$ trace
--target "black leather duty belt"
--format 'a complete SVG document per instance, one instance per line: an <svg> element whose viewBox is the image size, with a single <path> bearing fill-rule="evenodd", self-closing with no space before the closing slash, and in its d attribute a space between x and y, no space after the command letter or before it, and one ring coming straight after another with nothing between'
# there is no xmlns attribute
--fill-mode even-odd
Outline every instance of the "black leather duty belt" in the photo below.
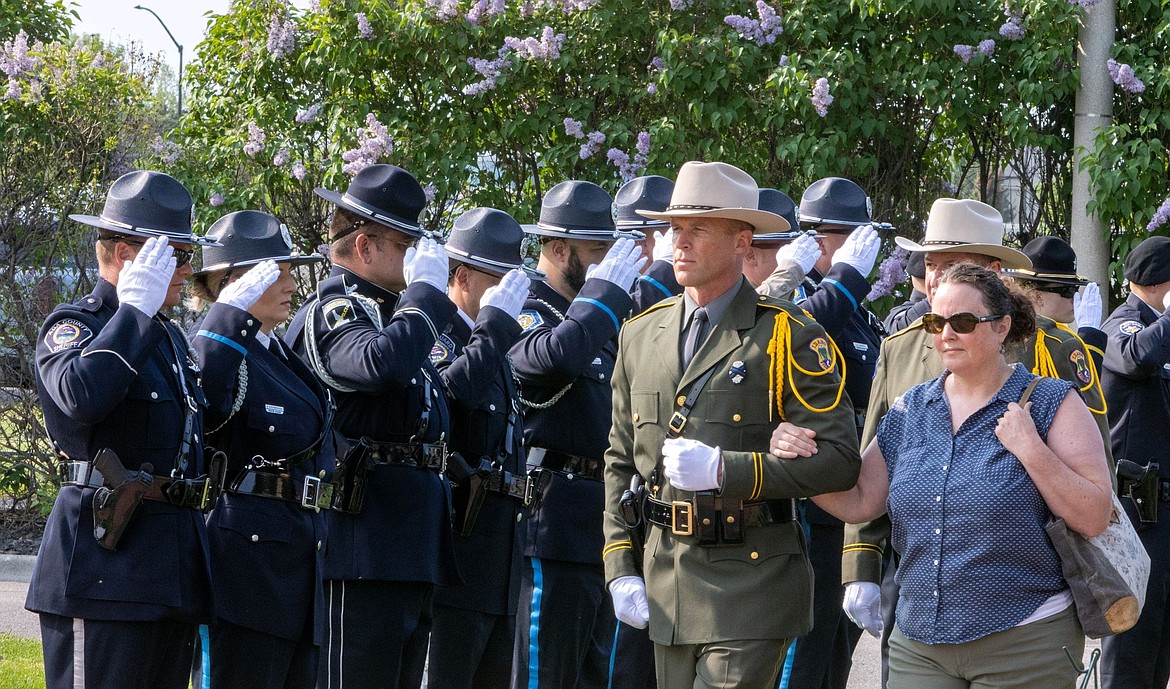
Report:
<svg viewBox="0 0 1170 689"><path fill-rule="evenodd" d="M506 471L493 473L487 481L486 485L487 489L498 492L520 501L523 505L528 506L532 503L534 490L537 483L536 479L525 476L519 476Z"/></svg>
<svg viewBox="0 0 1170 689"><path fill-rule="evenodd" d="M143 495L143 499L169 503L176 507L206 510L216 495L206 478L193 479L175 478L167 476L151 475L150 486ZM71 485L98 488L104 486L102 476L89 461L72 460L60 463L59 470L62 485Z"/></svg>
<svg viewBox="0 0 1170 689"><path fill-rule="evenodd" d="M289 474L264 472L246 468L227 490L232 493L277 499L294 503L306 509L317 511L331 507L333 496L333 485L314 476L307 476L303 479L293 479Z"/></svg>
<svg viewBox="0 0 1170 689"><path fill-rule="evenodd" d="M604 461L541 448L530 448L528 465L594 480L603 480Z"/></svg>
<svg viewBox="0 0 1170 689"><path fill-rule="evenodd" d="M1165 480L1161 480L1159 484L1159 498L1161 502L1170 502L1170 481Z"/></svg>
<svg viewBox="0 0 1170 689"><path fill-rule="evenodd" d="M368 443L370 460L375 464L407 465L441 472L445 470L448 450L445 442L431 443L403 443L372 441Z"/></svg>
<svg viewBox="0 0 1170 689"><path fill-rule="evenodd" d="M706 510L700 510L693 499L668 502L659 500L648 496L645 505L645 518L651 523L666 529L676 536L690 536L696 534L700 526L712 526L708 520L719 518L726 520L739 520L741 528L797 521L795 501L790 499L771 500L750 502L744 501L725 501L723 505L735 505L732 510L723 509L708 514Z"/></svg>

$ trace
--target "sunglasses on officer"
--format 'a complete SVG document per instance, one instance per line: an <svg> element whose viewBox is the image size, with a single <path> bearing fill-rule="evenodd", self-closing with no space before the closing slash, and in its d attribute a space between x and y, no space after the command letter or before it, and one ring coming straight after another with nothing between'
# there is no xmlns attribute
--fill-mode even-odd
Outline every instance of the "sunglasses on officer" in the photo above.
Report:
<svg viewBox="0 0 1170 689"><path fill-rule="evenodd" d="M1079 290L1079 285L1061 285L1054 284L1050 285L1037 285L1033 288L1038 291L1050 293L1069 299L1073 298Z"/></svg>
<svg viewBox="0 0 1170 689"><path fill-rule="evenodd" d="M184 250L176 248L172 245L173 254L176 260L176 268L185 265L191 262L194 253L194 249ZM119 235L120 236L103 237L102 239L107 241L120 242L138 248L143 247L146 242Z"/></svg>
<svg viewBox="0 0 1170 689"><path fill-rule="evenodd" d="M968 312L962 312L945 317L930 312L922 317L924 330L932 334L940 334L948 323L954 332L960 334L967 334L972 332L979 323L1000 320L1007 314L984 316L980 317Z"/></svg>

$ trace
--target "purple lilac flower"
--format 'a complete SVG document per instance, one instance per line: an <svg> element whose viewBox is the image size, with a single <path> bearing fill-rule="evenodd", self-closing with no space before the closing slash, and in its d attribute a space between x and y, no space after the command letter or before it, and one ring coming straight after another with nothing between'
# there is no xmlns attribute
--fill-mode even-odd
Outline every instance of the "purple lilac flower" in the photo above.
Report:
<svg viewBox="0 0 1170 689"><path fill-rule="evenodd" d="M953 49L955 53L965 64L970 62L974 55L975 51L975 47L970 45L962 44L958 44Z"/></svg>
<svg viewBox="0 0 1170 689"><path fill-rule="evenodd" d="M672 10L679 11L685 10L690 8L694 1L695 0L670 0L669 3Z"/></svg>
<svg viewBox="0 0 1170 689"><path fill-rule="evenodd" d="M295 21L279 14L274 14L270 21L267 39L267 49L274 57L279 58L285 57L295 49L296 43L296 25Z"/></svg>
<svg viewBox="0 0 1170 689"><path fill-rule="evenodd" d="M3 43L0 53L0 71L12 78L18 77L33 72L39 64L39 59L28 55L29 47L27 34L22 30L11 39Z"/></svg>
<svg viewBox="0 0 1170 689"><path fill-rule="evenodd" d="M310 123L316 120L322 108L322 103L312 104L308 109L298 109L297 113L295 117L295 122L299 124L305 124Z"/></svg>
<svg viewBox="0 0 1170 689"><path fill-rule="evenodd" d="M664 70L666 65L664 59L660 56L656 56L651 60L650 67L651 71L660 72Z"/></svg>
<svg viewBox="0 0 1170 689"><path fill-rule="evenodd" d="M293 177L299 181L303 180L306 174L306 167L302 161L296 161L291 168L291 173Z"/></svg>
<svg viewBox="0 0 1170 689"><path fill-rule="evenodd" d="M290 155L289 148L285 147L279 149L273 159L273 165L277 167L281 167L289 161Z"/></svg>
<svg viewBox="0 0 1170 689"><path fill-rule="evenodd" d="M330 258L330 245L323 243L317 246L315 250L316 253L320 254L326 258Z"/></svg>
<svg viewBox="0 0 1170 689"><path fill-rule="evenodd" d="M224 195L219 192L213 192L210 197L209 202L211 206L216 207L221 206L224 202Z"/></svg>
<svg viewBox="0 0 1170 689"><path fill-rule="evenodd" d="M500 50L500 56L494 60L490 60L474 58L468 58L468 62L483 78L482 80L463 87L462 92L466 95L479 95L495 88L499 77L504 69L510 66L511 62L503 56L507 54L506 47Z"/></svg>
<svg viewBox="0 0 1170 689"><path fill-rule="evenodd" d="M992 39L985 39L979 43L977 50L986 57L990 57L994 53L996 45L995 41Z"/></svg>
<svg viewBox="0 0 1170 689"><path fill-rule="evenodd" d="M1013 9L1009 2L1005 4L1004 13L1008 20L999 28L999 34L1004 38L1008 40L1020 40L1024 38L1025 32L1022 25L1023 19L1022 10Z"/></svg>
<svg viewBox="0 0 1170 689"><path fill-rule="evenodd" d="M1170 219L1170 196L1163 201L1148 224L1146 228L1148 232L1152 232L1165 223Z"/></svg>
<svg viewBox="0 0 1170 689"><path fill-rule="evenodd" d="M426 0L426 6L435 11L435 18L441 21L447 21L455 17L460 15L460 9L459 0Z"/></svg>
<svg viewBox="0 0 1170 689"><path fill-rule="evenodd" d="M103 69L108 66L108 63L104 52L99 51L91 63L90 68L97 70Z"/></svg>
<svg viewBox="0 0 1170 689"><path fill-rule="evenodd" d="M647 157L650 149L650 134L646 131L642 131L637 134L636 141L636 148L637 156Z"/></svg>
<svg viewBox="0 0 1170 689"><path fill-rule="evenodd" d="M1111 59L1107 61L1107 68L1114 83L1129 93L1140 93L1145 90L1145 86L1143 82L1137 78L1131 66L1127 64L1118 62L1115 60Z"/></svg>
<svg viewBox="0 0 1170 689"><path fill-rule="evenodd" d="M584 123L570 118L564 118L563 123L564 129L566 134L577 139L581 139L586 138L582 128Z"/></svg>
<svg viewBox="0 0 1170 689"><path fill-rule="evenodd" d="M908 251L900 247L896 247L890 256L883 260L879 266L879 276L867 296L867 300L871 301L892 294L895 286L906 281L905 265L909 255Z"/></svg>
<svg viewBox="0 0 1170 689"><path fill-rule="evenodd" d="M174 142L165 139L159 134L150 145L150 150L162 160L167 165L173 165L180 159L182 152L182 148Z"/></svg>
<svg viewBox="0 0 1170 689"><path fill-rule="evenodd" d="M477 0L469 10L465 16L465 20L474 27L478 26L480 20L487 9L487 0Z"/></svg>
<svg viewBox="0 0 1170 689"><path fill-rule="evenodd" d="M358 147L344 152L341 158L347 163L343 167L343 171L352 176L369 166L376 163L380 157L392 151L393 145L386 126L379 122L373 113L368 113L365 119L365 127L357 128Z"/></svg>
<svg viewBox="0 0 1170 689"><path fill-rule="evenodd" d="M1088 8L1096 5L1102 0L1068 0L1069 4L1077 5L1083 8Z"/></svg>
<svg viewBox="0 0 1170 689"><path fill-rule="evenodd" d="M564 33L554 34L552 27L544 26L539 39L532 37L521 39L510 37L505 37L505 46L514 51L521 59L540 60L550 62L558 58L566 37Z"/></svg>
<svg viewBox="0 0 1170 689"><path fill-rule="evenodd" d="M744 39L753 41L759 46L772 44L783 31L782 23L772 6L763 0L756 0L757 20L739 15L729 15L724 18L725 23L732 27Z"/></svg>
<svg viewBox="0 0 1170 689"><path fill-rule="evenodd" d="M650 83L646 88L646 92L651 95L657 94L658 90L658 86L654 83Z"/></svg>
<svg viewBox="0 0 1170 689"><path fill-rule="evenodd" d="M437 187L433 183L429 183L423 187L426 204L430 205L430 204L434 203L437 192Z"/></svg>
<svg viewBox="0 0 1170 689"><path fill-rule="evenodd" d="M310 0L308 7L309 11L315 14L320 12L320 4L321 0Z"/></svg>
<svg viewBox="0 0 1170 689"><path fill-rule="evenodd" d="M786 67L790 66L791 62L789 56L786 54L782 54L779 60L779 67Z"/></svg>
<svg viewBox="0 0 1170 689"><path fill-rule="evenodd" d="M527 18L534 14L537 8L533 0L523 0L520 6L520 16L523 18Z"/></svg>
<svg viewBox="0 0 1170 689"><path fill-rule="evenodd" d="M567 15L576 12L584 11L590 9L600 1L598 0L561 0L562 12ZM550 2L546 4L551 5L555 3Z"/></svg>
<svg viewBox="0 0 1170 689"><path fill-rule="evenodd" d="M589 132L586 138L586 143L581 146L579 152L580 159L586 159L599 152L602 145L606 140L605 134L599 131Z"/></svg>
<svg viewBox="0 0 1170 689"><path fill-rule="evenodd" d="M366 14L360 12L356 14L357 25L360 38L367 40L374 39L375 33Z"/></svg>
<svg viewBox="0 0 1170 689"><path fill-rule="evenodd" d="M830 93L829 84L827 78L822 77L817 79L813 89L811 100L818 115L823 118L827 116L829 106L834 101L834 97Z"/></svg>
<svg viewBox="0 0 1170 689"><path fill-rule="evenodd" d="M249 157L253 157L261 151L266 140L266 134L256 123L252 122L248 124L248 139L244 146L244 151Z"/></svg>

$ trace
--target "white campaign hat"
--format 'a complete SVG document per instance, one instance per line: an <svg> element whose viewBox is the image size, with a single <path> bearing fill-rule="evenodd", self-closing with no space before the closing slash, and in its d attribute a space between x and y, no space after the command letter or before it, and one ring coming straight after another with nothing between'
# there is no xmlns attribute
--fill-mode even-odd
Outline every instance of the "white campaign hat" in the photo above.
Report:
<svg viewBox="0 0 1170 689"><path fill-rule="evenodd" d="M740 220L753 226L755 232L764 233L784 232L791 229L787 220L779 215L759 209L759 189L754 179L744 171L732 165L719 162L707 163L692 161L684 164L679 171L669 205L665 211L637 210L638 214L648 218L668 220L675 217L707 217Z"/></svg>
<svg viewBox="0 0 1170 689"><path fill-rule="evenodd" d="M1002 268L1032 268L1031 260L1022 252L1003 245L1005 226L1000 212L990 205L971 199L940 198L933 203L928 216L924 240L920 244L903 237L895 237L897 245L910 251L925 252L961 252L985 255L1000 260Z"/></svg>

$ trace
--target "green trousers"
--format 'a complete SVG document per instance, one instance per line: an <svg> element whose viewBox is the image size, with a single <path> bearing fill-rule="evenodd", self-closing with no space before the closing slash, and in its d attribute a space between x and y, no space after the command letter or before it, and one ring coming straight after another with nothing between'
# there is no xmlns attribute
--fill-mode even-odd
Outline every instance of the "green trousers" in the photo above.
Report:
<svg viewBox="0 0 1170 689"><path fill-rule="evenodd" d="M791 640L773 639L769 640L742 640L686 645L654 645L656 672L658 689L773 689Z"/></svg>

